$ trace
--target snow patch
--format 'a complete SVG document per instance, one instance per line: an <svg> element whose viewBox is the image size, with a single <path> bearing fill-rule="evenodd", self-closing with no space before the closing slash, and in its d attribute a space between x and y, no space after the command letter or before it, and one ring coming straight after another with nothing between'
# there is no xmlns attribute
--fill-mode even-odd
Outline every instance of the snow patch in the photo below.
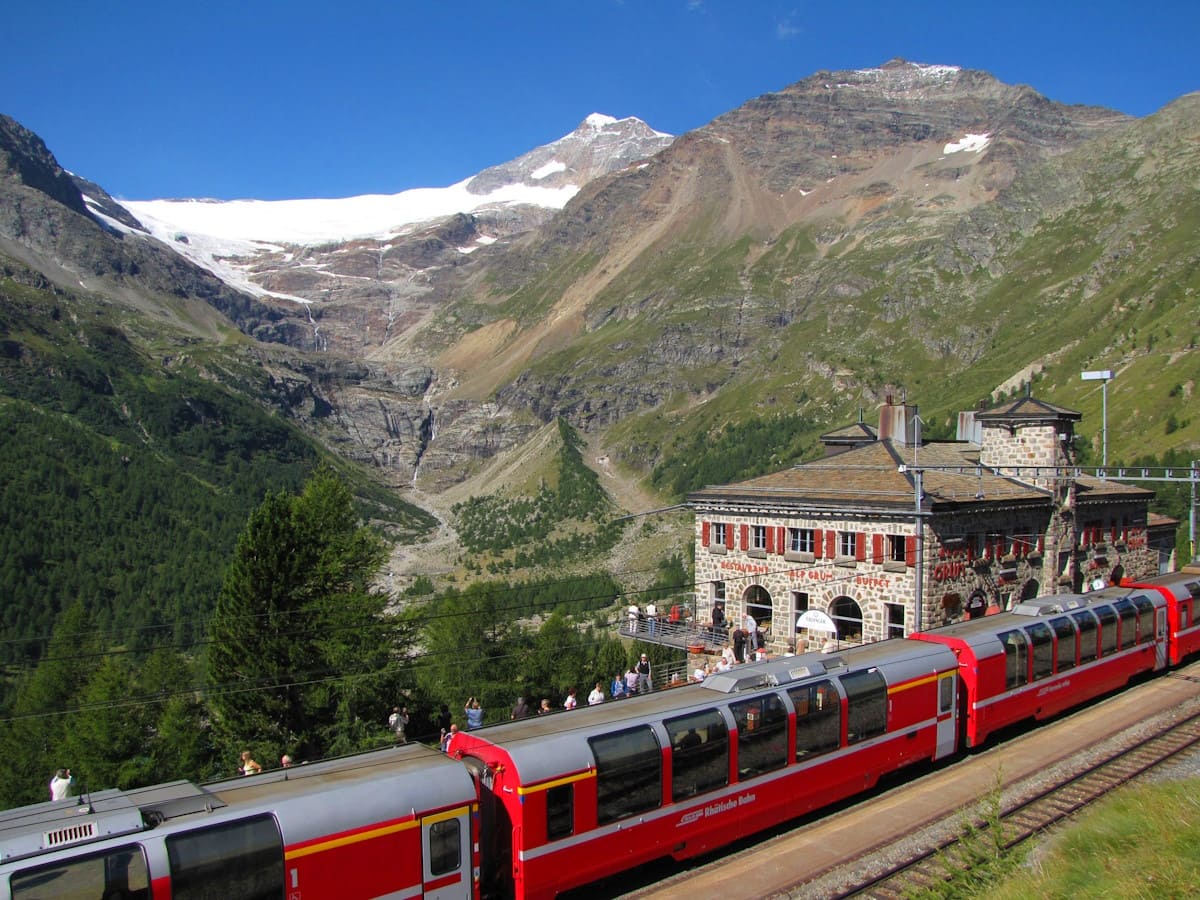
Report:
<svg viewBox="0 0 1200 900"><path fill-rule="evenodd" d="M959 152L969 152L980 153L991 143L991 133L975 134L968 133L957 141L948 143L944 146L943 153L947 155Z"/></svg>
<svg viewBox="0 0 1200 900"><path fill-rule="evenodd" d="M538 168L531 173L529 177L534 180L540 180L556 173L565 171L567 167L566 164L558 160L551 160Z"/></svg>

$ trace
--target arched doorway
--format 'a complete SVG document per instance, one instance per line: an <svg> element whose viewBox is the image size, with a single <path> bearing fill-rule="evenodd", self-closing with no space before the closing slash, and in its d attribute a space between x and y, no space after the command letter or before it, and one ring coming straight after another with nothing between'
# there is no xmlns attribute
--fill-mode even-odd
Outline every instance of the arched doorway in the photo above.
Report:
<svg viewBox="0 0 1200 900"><path fill-rule="evenodd" d="M743 606L747 613L755 619L759 630L765 640L769 638L771 631L773 612L772 599L770 593L760 585L753 584L748 586L743 594Z"/></svg>
<svg viewBox="0 0 1200 900"><path fill-rule="evenodd" d="M857 602L848 596L840 596L831 603L829 615L837 628L837 636L839 641L848 641L861 642L864 629L863 617L861 609Z"/></svg>

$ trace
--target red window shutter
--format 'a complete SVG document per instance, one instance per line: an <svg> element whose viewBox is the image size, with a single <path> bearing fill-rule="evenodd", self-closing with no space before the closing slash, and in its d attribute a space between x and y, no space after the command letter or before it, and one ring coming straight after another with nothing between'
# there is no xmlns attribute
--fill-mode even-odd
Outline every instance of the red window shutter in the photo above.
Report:
<svg viewBox="0 0 1200 900"><path fill-rule="evenodd" d="M917 540L915 536L910 535L905 537L905 560L906 566L912 567L916 565Z"/></svg>
<svg viewBox="0 0 1200 900"><path fill-rule="evenodd" d="M1119 529L1118 525L1114 522L1111 526L1110 533L1111 538L1111 542L1116 543L1119 537Z"/></svg>
<svg viewBox="0 0 1200 900"><path fill-rule="evenodd" d="M749 549L749 524L743 523L740 529L740 549L744 551Z"/></svg>
<svg viewBox="0 0 1200 900"><path fill-rule="evenodd" d="M702 545L706 547L710 544L710 522L706 521L702 521Z"/></svg>
<svg viewBox="0 0 1200 900"><path fill-rule="evenodd" d="M774 541L775 535L775 528L768 526L765 529L765 543L766 541L765 551L769 554L773 554L775 551Z"/></svg>
<svg viewBox="0 0 1200 900"><path fill-rule="evenodd" d="M725 532L726 540L726 546L728 550L732 550L734 547L734 528L732 523L727 523Z"/></svg>
<svg viewBox="0 0 1200 900"><path fill-rule="evenodd" d="M787 548L787 537L786 528L783 526L779 526L777 530L776 546L776 550L779 555L783 555Z"/></svg>
<svg viewBox="0 0 1200 900"><path fill-rule="evenodd" d="M858 533L854 535L855 553L855 559L858 561L866 561L867 549L866 535L862 533Z"/></svg>
<svg viewBox="0 0 1200 900"><path fill-rule="evenodd" d="M1039 534L1037 542L1037 548L1039 555L1044 554L1044 546L1045 538L1044 534Z"/></svg>
<svg viewBox="0 0 1200 900"><path fill-rule="evenodd" d="M823 531L819 529L813 529L813 537L814 557L817 559L823 558L824 554L823 538L824 539Z"/></svg>
<svg viewBox="0 0 1200 900"><path fill-rule="evenodd" d="M826 548L826 556L831 559L836 558L837 554L837 532L833 530L829 530L825 532Z"/></svg>
<svg viewBox="0 0 1200 900"><path fill-rule="evenodd" d="M872 535L872 561L877 564L881 564L884 560L884 535L877 533Z"/></svg>

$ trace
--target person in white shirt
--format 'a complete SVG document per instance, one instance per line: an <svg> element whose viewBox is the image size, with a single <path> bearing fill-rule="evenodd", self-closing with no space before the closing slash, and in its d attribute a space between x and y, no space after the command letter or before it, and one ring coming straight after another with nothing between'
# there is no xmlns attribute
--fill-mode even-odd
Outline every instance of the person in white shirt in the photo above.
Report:
<svg viewBox="0 0 1200 900"><path fill-rule="evenodd" d="M569 691L567 696L564 701L563 708L566 710L570 710L576 708L577 704L577 692L575 688L571 688Z"/></svg>
<svg viewBox="0 0 1200 900"><path fill-rule="evenodd" d="M53 802L68 799L70 786L73 780L69 768L59 768L49 783L50 798Z"/></svg>
<svg viewBox="0 0 1200 900"><path fill-rule="evenodd" d="M600 682L596 682L594 689L590 693L587 699L589 705L596 705L603 702L605 698L605 696Z"/></svg>

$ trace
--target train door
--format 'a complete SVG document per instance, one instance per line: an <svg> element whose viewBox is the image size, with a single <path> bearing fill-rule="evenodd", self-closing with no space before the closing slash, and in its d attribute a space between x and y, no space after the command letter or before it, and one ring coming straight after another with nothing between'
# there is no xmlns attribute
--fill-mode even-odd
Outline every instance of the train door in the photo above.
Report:
<svg viewBox="0 0 1200 900"><path fill-rule="evenodd" d="M485 898L501 898L514 896L515 890L513 868L513 823L507 809L493 789L495 772L479 758L468 756L461 759L476 782L476 794L479 799L479 868L480 895Z"/></svg>
<svg viewBox="0 0 1200 900"><path fill-rule="evenodd" d="M941 672L938 677L938 697L935 759L941 759L954 753L956 749L957 737L957 723L955 714L957 707L957 671Z"/></svg>
<svg viewBox="0 0 1200 900"><path fill-rule="evenodd" d="M460 807L455 809L421 818L423 897L427 900L471 900L473 893L473 863L471 853L470 808Z"/></svg>
<svg viewBox="0 0 1200 900"><path fill-rule="evenodd" d="M1168 645L1167 634L1167 611L1165 607L1158 607L1155 611L1155 633L1156 649L1155 670L1163 669L1167 664Z"/></svg>

